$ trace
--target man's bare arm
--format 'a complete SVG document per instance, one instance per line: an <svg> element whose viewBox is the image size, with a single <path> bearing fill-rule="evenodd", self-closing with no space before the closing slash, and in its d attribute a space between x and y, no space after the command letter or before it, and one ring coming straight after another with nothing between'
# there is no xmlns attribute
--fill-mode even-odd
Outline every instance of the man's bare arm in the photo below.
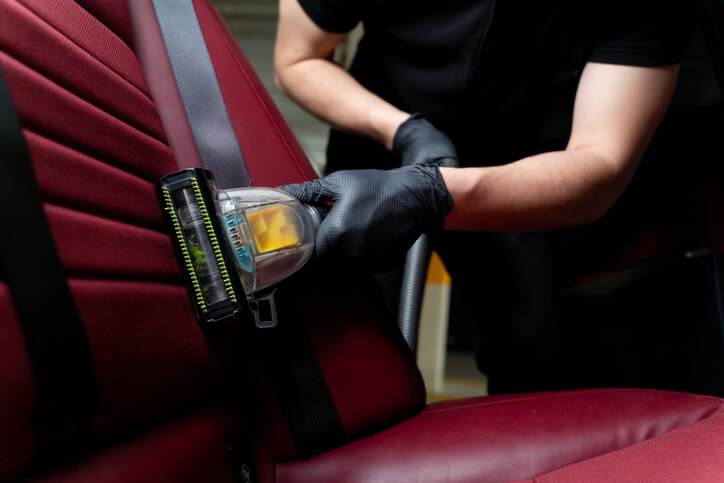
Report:
<svg viewBox="0 0 724 483"><path fill-rule="evenodd" d="M565 151L545 153L497 167L456 169L442 168L441 172L454 201L454 207L445 220L445 228L458 230L525 231L553 229L585 223L599 218L610 208L627 186L655 130L668 107L678 72L678 65L661 67L642 67L589 63L584 70L577 92L571 136Z"/></svg>
<svg viewBox="0 0 724 483"><path fill-rule="evenodd" d="M318 27L307 15L296 0L280 0L279 21L274 55L275 81L280 90L318 117L338 128L370 138L391 149L394 135L399 125L409 117L408 113L403 112L361 86L349 73L329 60L334 49L347 35L329 32Z"/></svg>

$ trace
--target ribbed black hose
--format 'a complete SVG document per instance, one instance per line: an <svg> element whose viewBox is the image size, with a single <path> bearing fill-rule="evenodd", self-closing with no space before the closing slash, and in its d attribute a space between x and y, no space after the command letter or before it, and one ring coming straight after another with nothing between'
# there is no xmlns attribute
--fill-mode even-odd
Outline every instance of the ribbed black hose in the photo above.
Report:
<svg viewBox="0 0 724 483"><path fill-rule="evenodd" d="M398 316L398 323L403 336L413 354L417 355L418 334L422 301L431 251L431 241L429 235L423 233L408 251L406 258L403 274Z"/></svg>

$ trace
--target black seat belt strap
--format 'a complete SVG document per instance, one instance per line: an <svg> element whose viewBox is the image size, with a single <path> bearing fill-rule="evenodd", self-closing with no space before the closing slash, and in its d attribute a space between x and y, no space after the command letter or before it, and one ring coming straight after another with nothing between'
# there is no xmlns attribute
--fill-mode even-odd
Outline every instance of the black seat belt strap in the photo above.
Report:
<svg viewBox="0 0 724 483"><path fill-rule="evenodd" d="M27 345L36 381L37 404L33 416L37 433L36 458L45 459L60 456L82 442L90 431L97 401L97 390L88 341L53 240L43 208L29 154L4 76L0 70L0 155L3 171L0 177L0 204L3 208L5 229L0 237L0 260Z"/></svg>
<svg viewBox="0 0 724 483"><path fill-rule="evenodd" d="M237 188L251 185L251 181L241 149L232 126L209 53L197 18L192 0L153 0L153 4L174 75L201 160L205 168L213 172L220 189Z"/></svg>
<svg viewBox="0 0 724 483"><path fill-rule="evenodd" d="M196 14L192 0L153 0L153 5L174 75L203 165L214 174L218 187L224 189L247 186L251 184L245 160L229 118L213 65ZM261 345L267 348L262 357L300 455L309 456L343 443L344 432L340 418L308 335L295 315L283 309L279 316L280 324L276 329L263 329L263 334L256 334ZM276 357L280 350L285 357Z"/></svg>
<svg viewBox="0 0 724 483"><path fill-rule="evenodd" d="M300 315L292 303L285 303L284 292L280 290L279 317L281 321L276 328L258 331L261 355L293 438L300 458L307 458L343 445L346 439L342 423L313 346Z"/></svg>

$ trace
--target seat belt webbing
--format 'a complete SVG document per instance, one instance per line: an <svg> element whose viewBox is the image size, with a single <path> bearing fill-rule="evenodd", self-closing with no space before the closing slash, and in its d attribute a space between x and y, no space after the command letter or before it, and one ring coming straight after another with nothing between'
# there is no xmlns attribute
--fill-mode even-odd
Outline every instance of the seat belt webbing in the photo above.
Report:
<svg viewBox="0 0 724 483"><path fill-rule="evenodd" d="M283 287L279 289L279 317L281 321L276 328L258 331L259 348L262 352L261 356L298 451L298 456L304 459L338 447L345 443L346 437L341 420L317 357L311 340L298 311L292 303L286 303Z"/></svg>
<svg viewBox="0 0 724 483"><path fill-rule="evenodd" d="M42 460L62 455L83 441L90 431L97 402L97 391L90 349L83 325L67 282L43 208L30 157L5 79L0 70L0 154L3 172L0 176L0 204L3 208L4 229L0 238L0 260L27 345L36 382L37 405L33 414L33 421L37 434L36 457Z"/></svg>
<svg viewBox="0 0 724 483"><path fill-rule="evenodd" d="M200 158L204 167L214 173L218 187L224 189L251 186L251 181L243 155L230 120L214 69L196 14L192 0L152 0L164 42Z"/></svg>
<svg viewBox="0 0 724 483"><path fill-rule="evenodd" d="M174 75L203 165L214 174L218 187L225 189L251 185L246 163L230 121L212 62L196 14L192 0L152 0ZM257 334L261 344L269 349L262 355L272 383L300 455L307 457L343 443L345 437L342 423L308 335L297 317L287 311L288 317L280 315L281 325L274 329L264 329L264 334ZM286 355L280 358L273 355L282 349ZM282 328L282 324L292 326Z"/></svg>

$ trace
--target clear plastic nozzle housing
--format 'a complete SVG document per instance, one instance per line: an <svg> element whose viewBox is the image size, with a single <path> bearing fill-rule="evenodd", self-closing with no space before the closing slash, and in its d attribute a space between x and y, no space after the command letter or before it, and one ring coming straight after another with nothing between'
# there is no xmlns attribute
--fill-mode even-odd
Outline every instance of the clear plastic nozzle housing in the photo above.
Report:
<svg viewBox="0 0 724 483"><path fill-rule="evenodd" d="M248 295L270 286L289 276L303 266L313 253L316 234L321 220L316 210L301 203L295 198L283 191L270 188L241 188L229 190L224 190L217 193L217 210L236 261L244 288Z"/></svg>

